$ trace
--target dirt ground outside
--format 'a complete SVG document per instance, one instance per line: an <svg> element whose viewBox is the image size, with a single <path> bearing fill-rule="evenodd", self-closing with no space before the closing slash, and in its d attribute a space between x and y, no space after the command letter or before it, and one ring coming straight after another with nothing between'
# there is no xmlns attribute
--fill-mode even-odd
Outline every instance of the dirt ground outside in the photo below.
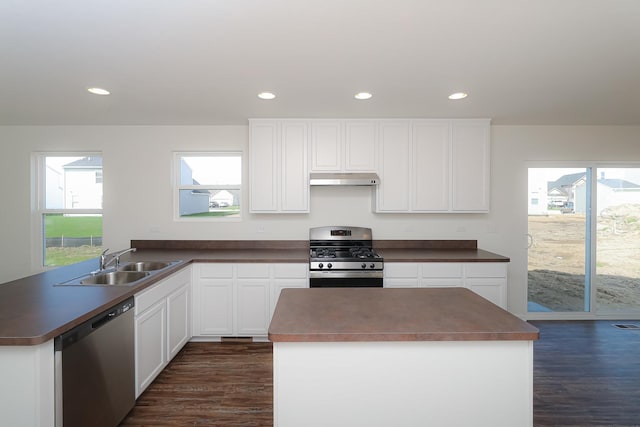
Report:
<svg viewBox="0 0 640 427"><path fill-rule="evenodd" d="M528 293L529 302L537 303L541 312L547 309L551 311L574 312L584 311L585 249L585 223L586 219L584 214L557 214L545 216L529 216L529 233L532 239L532 244L529 250ZM604 210L597 219L597 237L596 276L591 289L597 289L596 298L597 310L615 311L640 311L640 204L628 204Z"/></svg>

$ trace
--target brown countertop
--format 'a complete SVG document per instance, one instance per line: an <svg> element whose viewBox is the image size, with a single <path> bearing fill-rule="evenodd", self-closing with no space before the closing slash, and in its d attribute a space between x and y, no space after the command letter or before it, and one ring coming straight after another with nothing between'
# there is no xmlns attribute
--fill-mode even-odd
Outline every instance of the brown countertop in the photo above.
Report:
<svg viewBox="0 0 640 427"><path fill-rule="evenodd" d="M146 288L193 262L266 263L307 263L309 259L308 241L160 241L132 240L132 247L138 247L138 252L124 255L121 261L173 261L178 260L182 262L134 286L54 286L98 269L98 260L94 259L16 280L0 285L0 346L11 345L36 345L48 341ZM452 249L450 243L444 247L434 247L430 244L417 243L409 248L398 248L402 241L390 241L380 249L387 262L441 262L508 261L508 258L477 249L472 246ZM454 246L461 245L455 241Z"/></svg>
<svg viewBox="0 0 640 427"><path fill-rule="evenodd" d="M479 249L396 249L382 248L376 250L384 259L385 263L400 262L510 262L509 258L494 253Z"/></svg>
<svg viewBox="0 0 640 427"><path fill-rule="evenodd" d="M498 340L538 340L538 329L465 288L414 288L400 289L370 288L312 288L308 289L282 289L269 330L269 339L274 342L337 342L360 341L475 341Z"/></svg>

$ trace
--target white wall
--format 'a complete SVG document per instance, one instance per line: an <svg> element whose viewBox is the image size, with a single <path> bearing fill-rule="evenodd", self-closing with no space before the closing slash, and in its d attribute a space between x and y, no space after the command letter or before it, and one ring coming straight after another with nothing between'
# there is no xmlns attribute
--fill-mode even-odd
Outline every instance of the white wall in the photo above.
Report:
<svg viewBox="0 0 640 427"><path fill-rule="evenodd" d="M516 314L524 313L526 300L527 161L544 160L640 160L640 127L590 127L492 126L492 205L490 214L374 214L371 209L372 191L369 187L312 187L311 192L311 214L281 215L250 215L245 210L242 221L229 222L173 221L172 151L241 150L246 153L248 142L248 126L26 126L0 127L0 187L3 200L0 216L2 227L0 246L0 283L33 273L30 244L33 232L29 216L31 203L30 156L33 151L97 151L103 154L104 182L104 245L114 250L127 247L131 239L286 239L307 240L309 227L328 225L354 225L372 227L375 239L477 239L481 248L510 257L512 261L509 270L509 309ZM243 183L248 183L247 169L248 158L245 154ZM247 208L247 188L243 207Z"/></svg>

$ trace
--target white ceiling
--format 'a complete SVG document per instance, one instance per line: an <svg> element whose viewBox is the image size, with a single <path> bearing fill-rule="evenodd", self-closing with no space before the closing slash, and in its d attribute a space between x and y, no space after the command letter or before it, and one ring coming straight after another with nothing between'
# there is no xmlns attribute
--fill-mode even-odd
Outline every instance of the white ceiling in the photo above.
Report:
<svg viewBox="0 0 640 427"><path fill-rule="evenodd" d="M249 117L489 117L496 124L547 124L640 125L640 0L53 0L0 0L0 125L97 124L177 124L182 125L245 124ZM113 94L103 98L86 92L91 85L108 88ZM455 91L469 92L465 101L449 101L446 96ZM355 101L354 93L368 90L375 95L370 101ZM279 95L274 101L259 100L256 93L267 90Z"/></svg>

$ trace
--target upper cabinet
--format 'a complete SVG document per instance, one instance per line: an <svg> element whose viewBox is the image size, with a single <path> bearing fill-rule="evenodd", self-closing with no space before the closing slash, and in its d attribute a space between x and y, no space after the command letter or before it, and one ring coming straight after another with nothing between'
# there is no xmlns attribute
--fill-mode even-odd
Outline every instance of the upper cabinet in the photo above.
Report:
<svg viewBox="0 0 640 427"><path fill-rule="evenodd" d="M376 120L311 120L311 172L377 172L377 137L377 125Z"/></svg>
<svg viewBox="0 0 640 427"><path fill-rule="evenodd" d="M379 123L379 171L381 182L377 190L375 208L377 212L416 213L424 212L481 213L489 211L490 160L489 156L490 138L490 123L488 119L458 120L384 120Z"/></svg>
<svg viewBox="0 0 640 427"><path fill-rule="evenodd" d="M488 212L490 199L490 125L488 120L453 120L451 127L451 159L452 199L451 210L459 212Z"/></svg>
<svg viewBox="0 0 640 427"><path fill-rule="evenodd" d="M298 120L250 120L249 162L250 200L250 213L309 213L308 156L309 125L306 121Z"/></svg>
<svg viewBox="0 0 640 427"><path fill-rule="evenodd" d="M375 190L374 211L380 213L485 213L489 211L490 191L490 119L344 119L289 119L283 120L258 119L250 121L249 164L250 188L250 211L254 213L309 213L309 172L374 172L380 175L380 183Z"/></svg>

